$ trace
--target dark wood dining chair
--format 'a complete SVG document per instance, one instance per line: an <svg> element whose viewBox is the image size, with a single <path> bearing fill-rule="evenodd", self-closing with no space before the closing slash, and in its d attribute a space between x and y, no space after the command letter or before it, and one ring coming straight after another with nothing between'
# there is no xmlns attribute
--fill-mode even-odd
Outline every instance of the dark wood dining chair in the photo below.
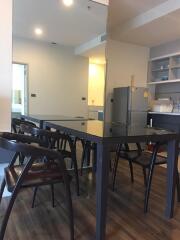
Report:
<svg viewBox="0 0 180 240"><path fill-rule="evenodd" d="M72 162L71 165L74 169L69 169L74 172L76 183L76 192L79 197L79 179L77 162L75 146L73 141L71 137L65 134L56 131L52 131L43 129L37 128L32 127L25 124L20 124L20 129L24 134L28 134L39 139L43 140L43 142L46 146L47 148L55 150L61 153L63 157L64 161L68 159ZM54 187L55 186L51 185L52 197L52 204L53 208L55 206L54 199ZM35 188L32 205L34 208L35 200L38 188Z"/></svg>
<svg viewBox="0 0 180 240"><path fill-rule="evenodd" d="M128 161L130 172L131 181L133 184L134 180L133 165L133 160L137 158L137 157L141 155L142 151L142 150L139 143L137 145L137 149L135 150L130 150L128 144L124 143L125 144L118 144L115 151L115 155L113 171L113 191L115 187L115 182L117 171L119 160L120 158ZM144 170L143 173L144 175Z"/></svg>
<svg viewBox="0 0 180 240"><path fill-rule="evenodd" d="M16 118L12 118L11 123L11 132L16 133L21 133L20 130L20 125L22 124L27 125L33 127L37 127L35 123L28 121Z"/></svg>
<svg viewBox="0 0 180 240"><path fill-rule="evenodd" d="M35 124L32 122L16 118L12 118L11 121L11 132L14 133L24 133L22 132L21 132L20 125L22 124L33 127L37 127L36 124ZM24 157L20 152L18 159L20 164L23 164L24 158Z"/></svg>
<svg viewBox="0 0 180 240"><path fill-rule="evenodd" d="M167 164L167 158L158 154L158 150L163 145L159 143L154 144L153 147L152 152L144 151L143 152L139 143L137 143L137 150L129 150L129 148L128 144L118 144L114 163L113 174L113 184L112 182L113 188L113 192L115 189L115 183L118 165L119 159L123 159L128 161L129 163L131 177L131 181L134 182L133 165L133 164L137 164L141 166L143 171L145 190L144 210L145 214L148 210L148 205L151 187L152 180L154 169L155 166L158 165ZM179 177L178 168L176 171L177 197L178 201L180 201L180 190ZM148 177L146 173L148 169Z"/></svg>
<svg viewBox="0 0 180 240"><path fill-rule="evenodd" d="M92 158L92 164L93 172L97 171L96 170L97 153L97 147L95 143L91 143L90 141L83 141L82 139L82 149L83 147L81 162L81 168L80 172L82 176L83 173L83 169L85 164L85 162L87 167L90 167L90 164Z"/></svg>
<svg viewBox="0 0 180 240"><path fill-rule="evenodd" d="M28 144L31 142L41 145L43 145L43 141L33 137L20 134L8 133L0 133L0 147L9 151L15 152L9 165L9 166L4 169L4 177L1 185L0 194L0 201L1 201L3 193L5 186L7 186L7 190L12 193L11 197L9 202L4 216L2 220L2 223L0 231L0 239L3 240L9 217L15 201L18 194L21 189L25 188L29 188L60 183L64 183L65 189L66 201L69 219L70 239L73 240L74 238L74 227L73 212L71 195L70 188L70 176L68 175L62 154L59 152L42 147L35 146ZM22 153L25 157L24 165L16 165L16 160L19 153ZM39 161L39 159L43 159L46 158L46 161Z"/></svg>
<svg viewBox="0 0 180 240"><path fill-rule="evenodd" d="M86 167L89 168L92 166L92 170L95 174L96 170L97 162L97 144L89 141L83 141L82 139L82 149L83 147L81 162L81 168L80 172L82 176L83 174L84 165L86 164ZM110 158L109 165L109 170L112 171L112 162ZM113 147L110 151L112 153L116 152L115 151ZM91 162L92 159L92 164Z"/></svg>

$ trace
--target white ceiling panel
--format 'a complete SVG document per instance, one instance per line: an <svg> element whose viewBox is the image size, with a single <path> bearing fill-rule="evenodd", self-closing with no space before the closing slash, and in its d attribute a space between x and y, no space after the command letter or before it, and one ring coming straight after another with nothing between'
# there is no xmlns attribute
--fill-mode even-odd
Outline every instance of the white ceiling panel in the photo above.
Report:
<svg viewBox="0 0 180 240"><path fill-rule="evenodd" d="M109 27L114 28L118 25L121 25L127 21L135 17L140 14L149 10L167 1L168 0L111 0L110 3L109 7L108 24Z"/></svg>
<svg viewBox="0 0 180 240"><path fill-rule="evenodd" d="M139 0L135 1L129 0L118 0L114 2L111 2L109 12L108 28L108 32L112 39L127 42L150 47L155 46L175 40L180 39L180 0L168 0L164 1L162 0L158 1L150 0ZM119 6L115 5L117 4L121 5L122 9L124 9L123 14L116 18L113 16L115 10ZM109 21L110 21L114 25L110 25Z"/></svg>
<svg viewBox="0 0 180 240"><path fill-rule="evenodd" d="M40 39L47 42L55 42L63 45L70 46L76 46L88 41L99 35L106 31L107 7L100 4L94 3L88 0L75 0L73 7L68 8L63 5L61 0L14 0L13 19L13 33L15 36L32 39L37 39L33 32L35 27L41 27L44 32Z"/></svg>

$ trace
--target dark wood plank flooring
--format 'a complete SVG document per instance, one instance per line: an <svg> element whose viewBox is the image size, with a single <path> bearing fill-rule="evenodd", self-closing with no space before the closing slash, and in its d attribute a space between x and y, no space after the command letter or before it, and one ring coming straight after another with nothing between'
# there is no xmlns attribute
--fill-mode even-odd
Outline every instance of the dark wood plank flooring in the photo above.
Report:
<svg viewBox="0 0 180 240"><path fill-rule="evenodd" d="M143 211L144 189L142 171L138 166L134 166L135 181L133 185L130 181L128 164L122 160L118 170L116 189L114 194L109 187L107 230L107 240L180 240L180 204L176 202L175 211L175 217L171 220L166 220L164 217L166 176L166 169L157 166L155 171L150 199L150 210L148 214L144 215ZM66 223L67 221L64 202L64 198L61 185L56 185L55 191L56 205L54 209L51 206L51 202L50 187L44 187L39 190L36 202L36 206L33 210L31 207L32 195L32 189L26 190L20 193L15 203L7 228L5 239L10 240L69 240L69 235L68 228ZM73 183L72 187L75 227L75 239L80 240L95 240L95 180L91 173L86 173L80 178L81 194L80 198L76 196ZM4 198L2 202L0 215L1 219L9 198ZM110 181L111 183L111 174Z"/></svg>

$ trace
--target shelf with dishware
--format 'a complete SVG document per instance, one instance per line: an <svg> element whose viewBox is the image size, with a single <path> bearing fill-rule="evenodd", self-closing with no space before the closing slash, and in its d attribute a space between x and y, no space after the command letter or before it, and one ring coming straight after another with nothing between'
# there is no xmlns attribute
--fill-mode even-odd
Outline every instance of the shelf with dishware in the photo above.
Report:
<svg viewBox="0 0 180 240"><path fill-rule="evenodd" d="M149 85L158 84L175 83L180 82L180 53L175 53L177 54L173 54L160 57L151 59L149 62L148 83Z"/></svg>

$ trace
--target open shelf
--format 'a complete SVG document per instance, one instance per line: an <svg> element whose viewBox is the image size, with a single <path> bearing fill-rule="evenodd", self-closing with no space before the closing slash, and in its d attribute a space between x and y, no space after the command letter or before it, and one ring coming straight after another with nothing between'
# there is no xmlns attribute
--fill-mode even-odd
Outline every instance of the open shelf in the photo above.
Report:
<svg viewBox="0 0 180 240"><path fill-rule="evenodd" d="M148 82L148 85L163 84L172 83L180 82L180 79L176 79L172 80L164 80L156 81L152 82L154 81Z"/></svg>
<svg viewBox="0 0 180 240"><path fill-rule="evenodd" d="M170 69L168 68L158 68L156 69L152 69L152 72L159 72L168 71Z"/></svg>
<svg viewBox="0 0 180 240"><path fill-rule="evenodd" d="M153 59L149 62L148 83L149 85L160 84L172 83L176 82L180 82L180 53L172 55L168 56L166 56L161 58Z"/></svg>
<svg viewBox="0 0 180 240"><path fill-rule="evenodd" d="M180 68L180 64L176 64L178 65L172 65L171 68L172 69ZM153 70L152 69L152 71L153 71Z"/></svg>

